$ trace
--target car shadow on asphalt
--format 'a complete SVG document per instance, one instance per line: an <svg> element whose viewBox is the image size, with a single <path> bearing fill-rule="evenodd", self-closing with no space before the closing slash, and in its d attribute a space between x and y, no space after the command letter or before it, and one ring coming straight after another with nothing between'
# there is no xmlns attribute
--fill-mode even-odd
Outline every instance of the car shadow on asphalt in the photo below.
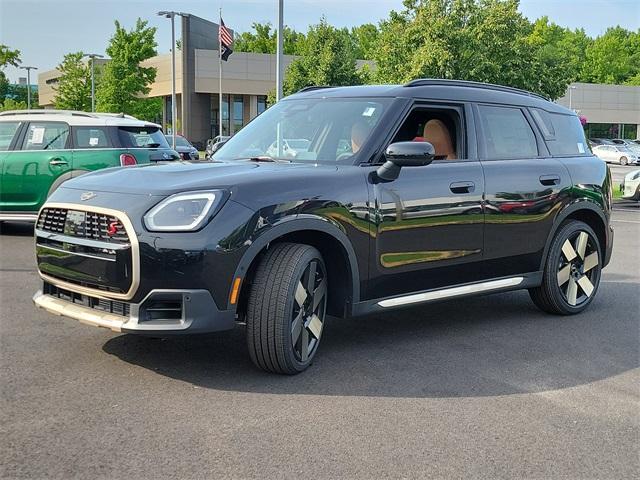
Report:
<svg viewBox="0 0 640 480"><path fill-rule="evenodd" d="M304 373L291 377L265 373L255 368L250 361L244 339L244 328L216 335L154 339L132 335L122 335L109 340L102 349L126 362L200 387L219 390L279 394L402 397L464 397L491 396L538 392L574 387L614 376L639 366L638 315L616 317L608 313L612 311L638 312L638 283L603 282L598 297L585 313L570 317L552 316L539 312L531 303L526 292L517 292L465 299L354 319L328 321L320 349L313 365Z"/></svg>

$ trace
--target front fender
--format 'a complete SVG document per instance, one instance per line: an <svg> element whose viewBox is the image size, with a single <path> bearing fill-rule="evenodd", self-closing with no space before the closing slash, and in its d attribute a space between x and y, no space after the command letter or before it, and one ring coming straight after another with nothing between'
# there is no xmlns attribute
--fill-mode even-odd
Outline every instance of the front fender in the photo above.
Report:
<svg viewBox="0 0 640 480"><path fill-rule="evenodd" d="M360 299L360 276L356 260L356 254L352 245L344 231L328 219L313 215L298 215L283 218L269 228L260 233L251 243L243 255L237 267L233 278L245 278L253 262L260 253L268 244L277 240L287 234L304 231L316 231L330 235L340 243L347 253L349 271L351 276L352 300L357 303Z"/></svg>

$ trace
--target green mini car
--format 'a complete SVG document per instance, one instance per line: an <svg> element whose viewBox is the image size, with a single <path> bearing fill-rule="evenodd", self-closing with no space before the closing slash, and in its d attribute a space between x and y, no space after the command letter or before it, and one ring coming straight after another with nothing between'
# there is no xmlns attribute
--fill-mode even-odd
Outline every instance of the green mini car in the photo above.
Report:
<svg viewBox="0 0 640 480"><path fill-rule="evenodd" d="M67 180L98 169L180 159L179 155L171 149L159 125L141 121L127 115L48 110L33 110L29 111L12 111L0 113L0 221L35 221L40 208L51 193Z"/></svg>

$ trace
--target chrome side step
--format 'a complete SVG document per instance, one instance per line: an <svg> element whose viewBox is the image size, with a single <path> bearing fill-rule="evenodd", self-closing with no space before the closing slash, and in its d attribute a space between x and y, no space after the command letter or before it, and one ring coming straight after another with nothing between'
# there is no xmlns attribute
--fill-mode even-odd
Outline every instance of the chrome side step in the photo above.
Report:
<svg viewBox="0 0 640 480"><path fill-rule="evenodd" d="M37 213L32 214L26 213L11 213L5 212L0 214L0 221L4 221L27 222L36 222L38 217Z"/></svg>
<svg viewBox="0 0 640 480"><path fill-rule="evenodd" d="M492 291L519 285L524 281L524 277L512 277L501 279L488 281L466 285L442 289L421 293L407 295L383 300L377 304L384 308L395 307L419 303L450 298L463 295Z"/></svg>

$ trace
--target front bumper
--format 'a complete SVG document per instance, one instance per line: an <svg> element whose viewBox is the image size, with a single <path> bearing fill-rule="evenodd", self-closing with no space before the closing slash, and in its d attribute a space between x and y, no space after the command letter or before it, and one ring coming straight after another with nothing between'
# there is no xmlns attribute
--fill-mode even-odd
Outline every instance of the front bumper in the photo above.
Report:
<svg viewBox="0 0 640 480"><path fill-rule="evenodd" d="M206 333L233 329L235 325L235 311L220 311L208 290L153 290L139 303L128 303L101 299L61 289L46 283L43 288L34 295L33 300L36 306L51 313L80 321L82 323L107 328L116 332L134 333L158 336L180 334Z"/></svg>

